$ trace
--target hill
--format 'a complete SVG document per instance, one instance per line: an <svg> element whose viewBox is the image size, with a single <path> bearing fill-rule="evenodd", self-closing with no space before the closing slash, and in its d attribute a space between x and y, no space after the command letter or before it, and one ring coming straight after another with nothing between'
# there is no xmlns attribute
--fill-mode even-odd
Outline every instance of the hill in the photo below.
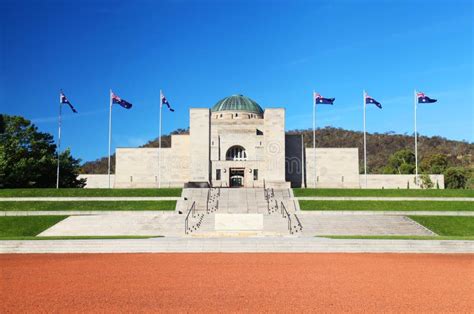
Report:
<svg viewBox="0 0 474 314"><path fill-rule="evenodd" d="M474 149L474 144L463 141L450 140L439 136L428 137L419 135L418 140L418 150L420 163L425 158L435 154L443 154L448 156L448 166L461 166L467 168L472 168L472 156ZM385 133L367 133L367 143L368 169L369 173L381 173L381 168L386 165L390 155L402 149L414 149L414 137L406 134L396 134L392 132ZM327 127L316 130L316 147L333 147L342 148L359 147L360 169L363 169L363 132L347 130L340 128ZM107 173L107 158L105 157L94 161L86 162L82 167L82 173ZM287 134L302 134L304 138L305 147L312 147L312 129L309 129L287 131ZM163 147L170 147L171 138L170 135L162 136L162 143ZM158 147L158 138L150 141L141 147ZM183 129L178 129L170 134L187 134L189 130ZM112 157L112 173L114 169L114 164L115 154Z"/></svg>

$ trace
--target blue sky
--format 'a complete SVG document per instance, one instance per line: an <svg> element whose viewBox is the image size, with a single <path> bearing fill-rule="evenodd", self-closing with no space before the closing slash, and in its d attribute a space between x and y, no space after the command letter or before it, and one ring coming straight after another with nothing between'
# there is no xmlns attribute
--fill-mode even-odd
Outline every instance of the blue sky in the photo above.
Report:
<svg viewBox="0 0 474 314"><path fill-rule="evenodd" d="M58 91L62 88L79 113L75 115L64 107L62 147L71 147L73 155L86 161L107 155L109 88L135 106L130 110L113 107L113 147L139 146L158 135L158 112L159 90L163 89L176 113L163 112L163 133L189 126L189 107L210 107L220 99L231 94L244 94L254 99L263 107L285 107L287 111L287 129L310 128L312 124L312 89L327 97L336 97L335 105L317 107L317 127L332 126L355 130L362 130L362 90L366 89L370 95L383 104L383 111L371 106L367 113L367 131L373 132L413 133L413 93L414 87L439 100L437 104L420 106L418 110L418 131L424 135L439 135L452 139L474 141L474 77L473 49L474 17L472 1L355 1L178 1L22 1L2 0L0 4L0 112L25 116L46 132L57 134Z"/></svg>

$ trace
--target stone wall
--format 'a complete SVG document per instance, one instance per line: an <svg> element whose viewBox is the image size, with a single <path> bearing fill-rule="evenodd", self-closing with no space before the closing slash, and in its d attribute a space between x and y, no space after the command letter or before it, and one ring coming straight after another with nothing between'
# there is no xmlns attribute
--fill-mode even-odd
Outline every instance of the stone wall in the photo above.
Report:
<svg viewBox="0 0 474 314"><path fill-rule="evenodd" d="M273 108L271 109L266 109L264 113L264 136L265 150L264 154L265 158L265 179L269 186L276 184L285 184L285 109L281 108Z"/></svg>
<svg viewBox="0 0 474 314"><path fill-rule="evenodd" d="M191 182L210 182L210 110L203 108L191 108L190 111L190 152L189 150L191 164L189 173Z"/></svg>
<svg viewBox="0 0 474 314"><path fill-rule="evenodd" d="M313 148L306 148L304 157L306 166L305 170L306 182L307 187L336 188L359 188L359 171L358 148L316 148L316 158L315 156ZM316 174L315 171L315 161L316 163Z"/></svg>
<svg viewBox="0 0 474 314"><path fill-rule="evenodd" d="M182 187L184 183L189 181L190 158L189 153L189 149L190 135L172 135L171 140L172 148L161 148L161 157L159 157L159 148L116 148L116 174L115 187L120 188L145 188L170 187ZM159 173L158 168L159 163L161 164ZM161 179L158 181L159 175Z"/></svg>
<svg viewBox="0 0 474 314"><path fill-rule="evenodd" d="M415 184L415 175L391 175L375 174L367 175L367 189L379 189L383 188L390 189L408 189L406 188L415 189L420 189L420 186ZM440 189L444 189L444 175L430 175L430 178L434 185L433 188L437 189L437 182ZM365 175L360 175L360 186L364 188L366 187L365 180Z"/></svg>
<svg viewBox="0 0 474 314"><path fill-rule="evenodd" d="M85 188L107 188L109 187L108 183L109 183L107 174L82 174L78 176L78 179L87 179ZM111 175L110 178L111 186L113 189L115 180L115 175Z"/></svg>

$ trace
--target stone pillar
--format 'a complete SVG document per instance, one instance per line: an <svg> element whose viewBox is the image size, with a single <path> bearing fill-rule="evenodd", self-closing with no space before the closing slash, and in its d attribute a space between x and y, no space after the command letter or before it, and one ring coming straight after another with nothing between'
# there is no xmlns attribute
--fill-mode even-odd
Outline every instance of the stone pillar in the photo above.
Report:
<svg viewBox="0 0 474 314"><path fill-rule="evenodd" d="M267 183L276 182L281 183L285 182L285 109L281 108L277 108L273 109L266 109L264 113L264 122L265 156L266 170L265 168L264 178Z"/></svg>
<svg viewBox="0 0 474 314"><path fill-rule="evenodd" d="M191 163L190 172L190 182L210 182L210 110L206 108L190 108L190 159Z"/></svg>

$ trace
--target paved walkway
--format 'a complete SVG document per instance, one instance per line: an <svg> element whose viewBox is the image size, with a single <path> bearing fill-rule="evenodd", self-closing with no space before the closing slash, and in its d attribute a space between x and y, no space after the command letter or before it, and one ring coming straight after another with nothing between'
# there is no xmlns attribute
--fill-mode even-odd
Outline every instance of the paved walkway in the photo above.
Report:
<svg viewBox="0 0 474 314"><path fill-rule="evenodd" d="M0 197L0 201L20 201L18 202L25 201L156 201L177 200L181 197Z"/></svg>
<svg viewBox="0 0 474 314"><path fill-rule="evenodd" d="M312 210L310 211L301 211L296 214L301 215L371 215L408 216L424 215L431 216L474 216L474 211L349 211L332 210L322 211ZM124 215L129 214L146 216L155 215L165 215L174 214L174 211L160 211L146 210L138 211L140 210L132 211L109 211L105 210L101 211L95 210L82 210L84 211L72 210L63 211L57 210L59 211L0 211L0 216L34 216L57 215L65 215L69 216L84 215L118 215L122 214Z"/></svg>
<svg viewBox="0 0 474 314"><path fill-rule="evenodd" d="M323 197L312 196L308 197L296 197L296 199L301 200L327 201L469 201L474 202L474 198L466 197Z"/></svg>
<svg viewBox="0 0 474 314"><path fill-rule="evenodd" d="M20 241L0 241L0 253L162 253L167 252L171 253L190 252L260 252L293 252L305 253L318 252L325 253L334 252L357 253L474 253L474 241L408 240L383 240L331 239L311 237L303 238L281 237L255 238L204 238L206 239L170 237L168 238L141 239L101 240L42 240Z"/></svg>
<svg viewBox="0 0 474 314"><path fill-rule="evenodd" d="M184 236L184 215L149 215L120 214L116 215L89 215L71 216L61 221L39 234L39 236L112 236L116 235L155 236ZM403 235L432 236L434 233L405 216L397 216L375 215L370 216L352 215L325 215L301 215L300 219L303 226L303 235L309 236L320 235ZM253 231L258 234L272 234L282 236L289 235L287 221L279 215L255 215L246 220L246 224L254 219L262 224L254 229L246 229L241 225L225 230L218 228L214 213L210 214L203 220L199 230L192 235L201 235L206 234L211 237L220 237L221 233L216 234L216 231ZM228 219L235 219L232 215L220 214Z"/></svg>

